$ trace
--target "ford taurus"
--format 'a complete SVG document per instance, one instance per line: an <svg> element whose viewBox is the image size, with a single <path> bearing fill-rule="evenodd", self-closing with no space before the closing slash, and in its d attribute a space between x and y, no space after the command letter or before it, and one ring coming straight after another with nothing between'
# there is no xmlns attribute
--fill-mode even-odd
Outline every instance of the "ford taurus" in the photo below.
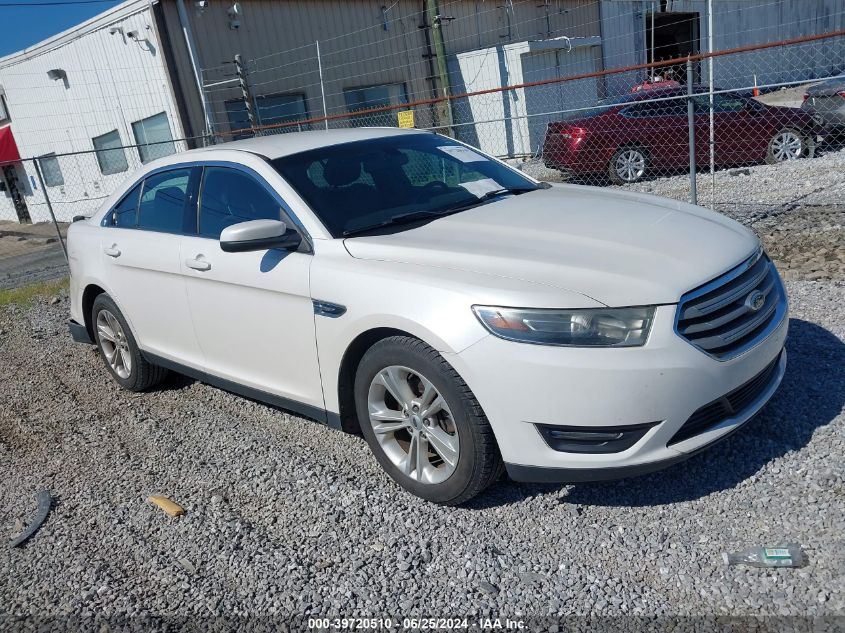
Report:
<svg viewBox="0 0 845 633"><path fill-rule="evenodd" d="M785 369L786 297L779 275L752 232L721 215L680 202L621 191L541 183L467 145L430 132L389 129L360 129L296 133L234 142L162 158L143 167L92 216L72 223L68 235L71 276L71 333L75 340L96 344L108 371L121 387L139 392L155 386L170 370L364 436L380 466L406 490L436 503L457 504L472 498L506 471L515 480L570 482L615 478L651 471L678 462L732 433L758 412L777 388Z"/></svg>

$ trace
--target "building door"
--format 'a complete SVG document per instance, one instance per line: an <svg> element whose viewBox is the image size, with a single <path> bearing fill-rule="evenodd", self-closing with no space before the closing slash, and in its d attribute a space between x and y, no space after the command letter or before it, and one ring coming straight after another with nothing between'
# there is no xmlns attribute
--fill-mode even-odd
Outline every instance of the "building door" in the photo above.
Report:
<svg viewBox="0 0 845 633"><path fill-rule="evenodd" d="M24 195L24 191L18 178L17 171L15 165L6 165L2 167L3 177L7 190L12 200L19 222L24 223L31 223L31 218L29 214Z"/></svg>
<svg viewBox="0 0 845 633"><path fill-rule="evenodd" d="M700 50L699 32L699 13L669 12L646 14L646 46L648 62L680 58L698 54ZM663 75L664 79L674 80L685 85L687 80L685 62L655 69L656 73ZM698 75L698 63L694 63L693 68L696 78Z"/></svg>
<svg viewBox="0 0 845 633"><path fill-rule="evenodd" d="M517 153L536 153L542 145L548 124L567 116L578 117L577 109L594 106L598 100L598 80L593 77L582 79L535 86L524 89L524 103L530 142L530 146L521 148ZM598 49L590 46L571 47L521 55L523 82L535 82L560 77L567 77L595 72L599 70Z"/></svg>

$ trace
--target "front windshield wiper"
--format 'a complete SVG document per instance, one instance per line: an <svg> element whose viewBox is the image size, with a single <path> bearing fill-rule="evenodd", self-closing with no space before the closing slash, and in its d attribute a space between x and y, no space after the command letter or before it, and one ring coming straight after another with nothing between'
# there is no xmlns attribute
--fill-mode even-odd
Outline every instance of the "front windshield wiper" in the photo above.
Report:
<svg viewBox="0 0 845 633"><path fill-rule="evenodd" d="M483 194L478 200L483 202L502 195L509 194L517 195L536 190L542 187L511 187L509 188L503 188L490 191Z"/></svg>
<svg viewBox="0 0 845 633"><path fill-rule="evenodd" d="M345 237L394 225L400 225L436 217L446 216L456 211L452 209L437 211L419 211L396 215L388 219L371 225L346 230L341 234Z"/></svg>
<svg viewBox="0 0 845 633"><path fill-rule="evenodd" d="M383 221L370 225L346 230L341 234L345 237L390 226L405 224L422 220L450 215L482 204L502 195L509 194L517 195L543 188L549 188L548 183L541 183L535 187L519 187L503 188L490 191L471 201L460 205L437 211L417 211L393 216Z"/></svg>
<svg viewBox="0 0 845 633"><path fill-rule="evenodd" d="M475 199L454 207L450 207L450 212L458 212L467 210L487 203L493 199L508 194L518 195L520 194L550 187L544 182L539 185L534 187L522 187L502 188L486 192L479 197ZM543 186L545 184L548 186Z"/></svg>

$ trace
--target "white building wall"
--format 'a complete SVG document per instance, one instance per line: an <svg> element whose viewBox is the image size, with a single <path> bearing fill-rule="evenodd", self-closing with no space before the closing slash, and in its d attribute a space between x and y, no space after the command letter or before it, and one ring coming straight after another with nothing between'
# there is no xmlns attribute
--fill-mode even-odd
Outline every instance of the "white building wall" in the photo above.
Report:
<svg viewBox="0 0 845 633"><path fill-rule="evenodd" d="M69 155L58 158L65 185L47 187L58 220L69 220L75 215L92 213L109 194L141 164L137 148L124 149L129 169L117 174L103 175L93 152L93 138L117 129L123 145L135 145L132 122L164 112L167 116L173 138L178 139L184 136L148 2L132 0L84 24L25 51L0 59L0 85L4 87L14 135L22 158L35 157L51 153ZM28 189L26 193L27 207L33 222L49 220L43 194L31 161L23 161ZM11 200L0 200L0 219L17 220ZM62 69L67 81L50 79L47 74L50 69ZM127 36L131 31L138 35L133 39Z"/></svg>
<svg viewBox="0 0 845 633"><path fill-rule="evenodd" d="M574 109L593 106L599 98L599 84L595 77L564 82L546 84L470 96L453 102L453 118L457 137L495 156L511 157L537 154L542 145L548 123L561 117ZM508 86L592 73L600 70L601 54L598 37L569 38L564 37L545 40L525 41L461 53L450 59L453 93L469 93Z"/></svg>

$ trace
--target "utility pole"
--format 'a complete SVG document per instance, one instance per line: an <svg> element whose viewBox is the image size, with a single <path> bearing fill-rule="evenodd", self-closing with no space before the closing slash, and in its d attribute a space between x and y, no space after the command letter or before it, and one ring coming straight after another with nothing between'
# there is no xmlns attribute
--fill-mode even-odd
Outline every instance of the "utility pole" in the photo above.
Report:
<svg viewBox="0 0 845 633"><path fill-rule="evenodd" d="M447 62L442 29L444 20L448 20L440 14L437 0L426 0L427 21L432 33L433 42L440 87L439 96L443 101L438 102L435 109L439 125L445 125L448 134L452 136L452 118L451 103L448 99L450 93Z"/></svg>

